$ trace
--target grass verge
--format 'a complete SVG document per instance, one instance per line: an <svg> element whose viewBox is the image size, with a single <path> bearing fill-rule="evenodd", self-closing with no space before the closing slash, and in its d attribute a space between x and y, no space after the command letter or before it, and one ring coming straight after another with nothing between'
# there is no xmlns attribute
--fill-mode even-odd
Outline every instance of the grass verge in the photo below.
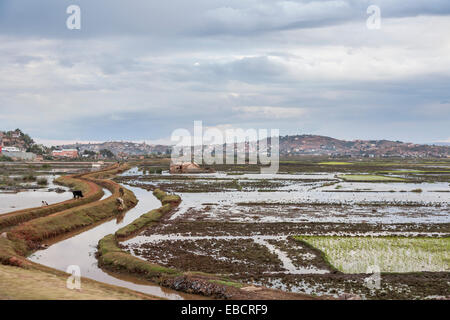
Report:
<svg viewBox="0 0 450 320"><path fill-rule="evenodd" d="M152 224L158 222L164 214L168 213L172 208L171 204L166 204L161 207L157 209L152 210L136 219L131 223L115 232L116 239L123 240L128 239Z"/></svg>
<svg viewBox="0 0 450 320"><path fill-rule="evenodd" d="M135 257L119 248L117 240L114 235L107 235L99 241L98 250L99 262L102 267L105 267L113 271L127 272L142 275L146 278L152 281L163 274L174 275L180 274L176 270L160 266L156 264L153 264Z"/></svg>

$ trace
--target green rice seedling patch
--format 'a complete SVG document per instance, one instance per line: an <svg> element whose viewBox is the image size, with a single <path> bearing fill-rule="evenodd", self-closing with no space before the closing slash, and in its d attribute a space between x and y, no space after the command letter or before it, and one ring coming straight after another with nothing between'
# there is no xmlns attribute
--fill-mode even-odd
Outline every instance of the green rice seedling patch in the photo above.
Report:
<svg viewBox="0 0 450 320"><path fill-rule="evenodd" d="M381 272L386 272L399 273L429 271L432 272L446 272L450 271L450 238L417 238L395 237L354 237L298 236L294 239L305 242L324 252L326 259L335 267L339 270L345 273L366 273L369 267L378 266Z"/></svg>

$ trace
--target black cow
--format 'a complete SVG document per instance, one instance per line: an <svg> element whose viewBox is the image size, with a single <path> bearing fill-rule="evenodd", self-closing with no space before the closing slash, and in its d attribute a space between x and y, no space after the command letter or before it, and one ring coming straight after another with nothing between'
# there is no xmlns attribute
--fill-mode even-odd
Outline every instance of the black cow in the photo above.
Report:
<svg viewBox="0 0 450 320"><path fill-rule="evenodd" d="M84 197L82 191L76 190L77 191L72 191L74 199L84 198L82 197Z"/></svg>

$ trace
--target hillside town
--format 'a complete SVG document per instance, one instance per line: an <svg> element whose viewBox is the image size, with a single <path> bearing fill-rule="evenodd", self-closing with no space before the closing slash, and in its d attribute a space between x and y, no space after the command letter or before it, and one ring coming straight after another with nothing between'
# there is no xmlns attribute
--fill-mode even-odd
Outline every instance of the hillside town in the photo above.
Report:
<svg viewBox="0 0 450 320"><path fill-rule="evenodd" d="M0 131L0 159L4 161L32 161L55 160L101 160L112 159L116 160L141 159L149 155L168 155L171 151L171 147L159 145L149 145L145 143L121 142L110 142L91 144L58 145L49 147L36 143L29 135L24 133L19 129L11 131Z"/></svg>
<svg viewBox="0 0 450 320"><path fill-rule="evenodd" d="M169 155L171 151L171 146L148 144L144 142L140 143L132 142L126 142L122 141L118 142L111 141L111 142L79 144L79 143L69 145L65 145L57 146L57 148L66 150L67 149L74 149L79 150L82 155L85 154L99 153L103 150L107 150L111 151L114 155L119 157L136 156L141 156L153 154L154 155Z"/></svg>
<svg viewBox="0 0 450 320"><path fill-rule="evenodd" d="M367 157L372 158L389 157L412 158L446 158L450 156L450 147L446 146L428 145L423 144L405 143L400 141L378 140L362 140L346 141L318 135L297 135L295 136L288 136L280 137L280 156L312 155L319 156L344 157Z"/></svg>
<svg viewBox="0 0 450 320"><path fill-rule="evenodd" d="M23 161L66 160L96 160L113 159L117 160L140 159L149 156L169 156L172 151L172 146L120 141L111 142L63 145L49 147L35 143L31 137L20 130L19 128L13 131L0 131L0 159L8 161L18 160ZM288 158L298 156L322 156L348 158L388 158L392 157L405 158L450 158L450 146L445 146L405 143L400 141L378 140L361 140L347 141L319 135L280 136L279 147L280 157ZM245 152L255 152L257 148L255 143L246 142L244 148ZM212 151L215 146L205 146L206 151Z"/></svg>

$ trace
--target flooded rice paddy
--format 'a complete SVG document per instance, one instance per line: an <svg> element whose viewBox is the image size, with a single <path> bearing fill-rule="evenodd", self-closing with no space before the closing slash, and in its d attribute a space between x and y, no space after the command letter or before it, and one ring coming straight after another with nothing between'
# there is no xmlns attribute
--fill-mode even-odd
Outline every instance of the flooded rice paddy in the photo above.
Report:
<svg viewBox="0 0 450 320"><path fill-rule="evenodd" d="M445 252L448 247L450 232L450 186L446 177L433 181L421 182L406 176L403 182L349 182L339 178L341 172L266 175L232 172L220 172L212 174L171 175L166 172L147 175L136 169L123 177L123 183L149 190L158 187L181 196L182 202L177 210L170 216L165 217L159 225L149 228L136 237L121 243L122 247L133 255L161 265L188 271L199 271L220 274L245 283L263 285L287 291L323 295L338 296L343 293L357 294L364 298L424 299L436 296L448 296L450 292L449 259ZM388 273L397 270L404 273L384 275L381 287L375 290L367 286L365 270L339 269L343 263L330 264L324 255L334 256L323 247L297 239L295 235L308 236L325 236L329 238L366 237L409 237L411 246L420 245L414 241L421 238L440 239L446 243L434 254L423 252L414 256L414 250L400 249L400 256L410 253L410 259L403 259L410 267L388 269L402 260L388 258L396 256L395 250L386 256L380 255L379 250L372 253L366 247L365 256L374 256ZM340 261L351 263L362 257L362 252L349 250L340 252Z"/></svg>
<svg viewBox="0 0 450 320"><path fill-rule="evenodd" d="M179 194L183 200L177 212L170 219L223 221L246 222L254 221L263 222L359 222L394 223L450 223L449 209L450 187L448 182L422 183L397 182L387 183L378 183L347 182L337 178L339 173L309 174L287 174L269 175L247 174L231 176L224 173L206 174L187 176L171 176L171 179L164 179L165 174L153 178L149 176L130 176L129 184L150 189L158 187Z"/></svg>
<svg viewBox="0 0 450 320"><path fill-rule="evenodd" d="M398 171L388 174L405 180L400 182L364 182L346 181L340 177L350 172L307 172L270 175L237 171L187 175L170 175L166 170L159 174L147 174L135 167L120 176L117 180L134 192L139 201L136 207L125 214L65 238L54 239L47 249L36 252L28 259L65 272L70 264L79 266L84 277L169 299L197 298L129 277L106 272L98 267L96 256L98 240L128 224L141 215L161 205L151 192L156 187L181 195L182 201L178 209L134 238L121 242L120 246L139 258L184 271L197 271L218 274L246 284L261 285L286 291L337 297L344 293L353 293L369 299L425 299L450 295L450 279L448 251L450 231L450 185L447 173L426 175L417 170L410 174L411 170ZM40 206L43 200L50 204L72 198L69 192L55 193L53 180L60 173L70 173L80 168L60 168L36 169L36 175L48 178L49 184L43 188L31 189L17 193L0 193L0 214L25 208ZM374 289L367 285L367 278L371 275L364 272L368 264L378 264L384 272L379 289ZM399 238L401 244L394 245L382 239ZM112 195L105 188L102 200ZM422 182L418 177L422 174L427 177ZM349 174L365 175L364 171ZM437 246L432 243L441 240Z"/></svg>
<svg viewBox="0 0 450 320"><path fill-rule="evenodd" d="M68 200L72 198L72 194L68 192L68 188L57 185L52 182L60 176L55 175L44 175L36 177L38 179L42 178L48 180L48 185L43 188L28 189L19 189L16 191L6 191L0 192L0 215L11 212L29 208L38 207L42 205L42 201L46 201L49 205L52 204ZM58 192L54 191L58 188Z"/></svg>
<svg viewBox="0 0 450 320"><path fill-rule="evenodd" d="M38 207L42 205L42 201L46 201L49 205L71 199L73 195L69 192L69 188L55 184L54 181L61 175L72 174L89 171L94 171L100 169L97 167L93 167L91 163L68 163L62 162L44 163L27 163L5 162L0 164L0 215L11 212L29 208ZM45 181L45 183L39 183L39 181ZM106 191L105 196L110 193Z"/></svg>

